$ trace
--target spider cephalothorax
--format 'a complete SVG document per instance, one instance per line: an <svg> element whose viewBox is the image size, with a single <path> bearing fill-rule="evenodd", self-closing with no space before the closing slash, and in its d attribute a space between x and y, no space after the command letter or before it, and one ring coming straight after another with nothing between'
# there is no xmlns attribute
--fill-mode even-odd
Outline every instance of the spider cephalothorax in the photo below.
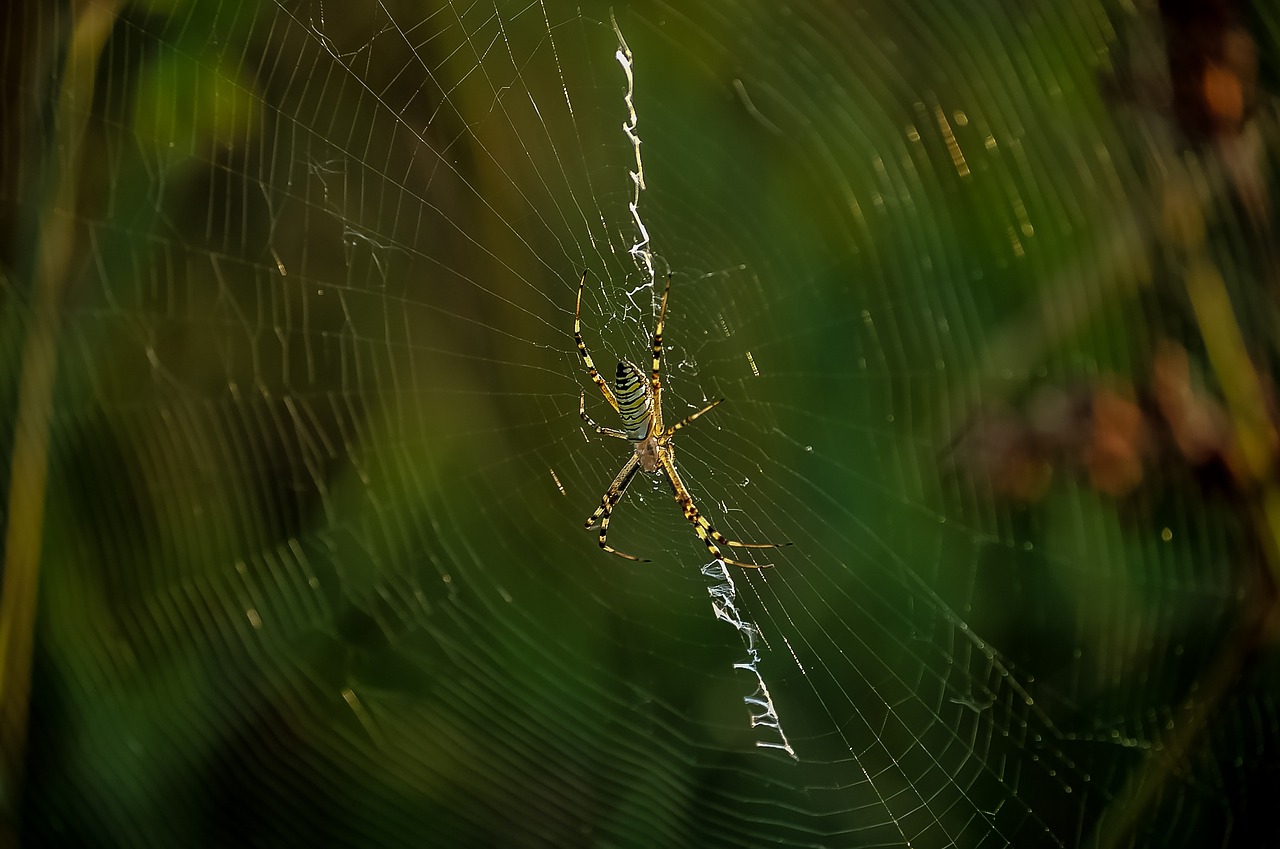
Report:
<svg viewBox="0 0 1280 849"><path fill-rule="evenodd" d="M580 396L580 417L599 434L630 441L634 451L603 496L601 504L585 522L587 529L599 522L599 546L606 551L631 560L643 560L615 549L607 543L607 531L611 514L637 472L642 471L665 476L686 518L695 526L695 532L715 558L725 563L754 568L771 565L740 562L726 557L719 546L746 548L776 548L779 544L752 544L726 539L699 512L675 467L672 440L674 434L719 404L723 399L716 400L668 428L664 428L661 404L661 382L662 334L671 279L668 274L652 344L652 369L647 379L639 367L627 361L618 362L613 389L598 373L581 335L581 299L586 277L585 270L580 280L575 313L574 335L577 348L590 376L622 420L623 429L605 428L595 423L585 411L585 389Z"/></svg>

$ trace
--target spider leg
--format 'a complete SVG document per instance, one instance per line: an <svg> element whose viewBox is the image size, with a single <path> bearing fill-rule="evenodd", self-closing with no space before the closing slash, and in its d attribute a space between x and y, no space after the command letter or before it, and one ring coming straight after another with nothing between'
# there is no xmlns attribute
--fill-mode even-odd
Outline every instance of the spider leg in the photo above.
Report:
<svg viewBox="0 0 1280 849"><path fill-rule="evenodd" d="M639 469L639 456L633 455L623 467L612 483L602 499L602 503L586 521L583 527L590 528L599 520L599 547L605 551L629 560L640 562L651 562L646 559L634 556L620 551L607 544L607 531L612 512L621 499L627 487Z"/></svg>
<svg viewBox="0 0 1280 849"><path fill-rule="evenodd" d="M661 392L661 382L660 377L663 348L663 341L662 337L669 292L672 278L670 272L668 272L652 343L652 366L650 387L653 398L653 408L655 412L655 430L662 431L661 406L660 400Z"/></svg>
<svg viewBox="0 0 1280 849"><path fill-rule="evenodd" d="M607 401L617 411L618 407L617 401L605 380L599 374L590 355L582 337L580 319L581 298L587 274L584 270L580 279L575 311L574 336L578 352L587 369L588 374L598 386Z"/></svg>
<svg viewBox="0 0 1280 849"><path fill-rule="evenodd" d="M623 439L630 439L623 431L617 429L604 427L597 424L585 411L585 390L582 390L580 397L580 417L599 434L606 436Z"/></svg>
<svg viewBox="0 0 1280 849"><path fill-rule="evenodd" d="M721 535L699 511L675 468L673 460L668 451L661 451L660 456L661 465L673 490L675 499L681 506L685 516L695 527L695 531L714 558L722 562L745 568L765 568L774 565L770 563L750 563L738 561L725 556L719 546L746 548L776 548L791 544L750 544L727 539Z"/></svg>
<svg viewBox="0 0 1280 849"><path fill-rule="evenodd" d="M725 400L723 398L715 400L703 408L686 417L665 431L668 436L687 426Z"/></svg>

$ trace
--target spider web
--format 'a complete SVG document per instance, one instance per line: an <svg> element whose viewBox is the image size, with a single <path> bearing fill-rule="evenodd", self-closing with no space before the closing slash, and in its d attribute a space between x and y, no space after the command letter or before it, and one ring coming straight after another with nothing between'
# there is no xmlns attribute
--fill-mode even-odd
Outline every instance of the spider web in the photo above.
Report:
<svg viewBox="0 0 1280 849"><path fill-rule="evenodd" d="M1243 644L1257 554L1246 519L1188 484L1122 500L1061 469L1031 503L1010 501L966 436L1033 390L1144 372L1143 349L1166 337L1198 350L1198 329L1151 293L1164 269L1153 175L1182 156L1151 109L1108 101L1100 79L1122 60L1160 65L1157 11L1115 3L740 4L156 2L120 6L92 1L85 12L10 10L4 44L7 100L31 105L33 134L67 131L57 96L78 78L48 73L64 54L89 69L82 159L4 183L15 232L54 238L38 221L67 221L58 322L42 322L39 265L18 239L5 257L5 394L22 410L23 340L48 334L56 350L22 822L28 844L509 845L1193 846L1242 839L1264 819L1280 728L1266 643ZM647 359L658 280L671 271L663 399L668 422L723 396L728 401L676 437L676 460L702 512L732 539L793 541L758 572L712 564L661 480L640 476L612 517L610 543L655 562L637 565L604 555L581 526L626 457L626 445L594 436L578 420L578 392L601 425L617 425L581 368L571 338L575 287L584 268L583 330L598 365ZM1191 206L1214 210L1209 241L1228 281L1258 282L1246 214L1209 173ZM76 39L92 15L107 21L100 56ZM1279 20L1260 22L1259 50L1274 60ZM25 492L16 460L7 520L17 524ZM1248 345L1266 347L1265 319L1241 318ZM40 157L7 135L6 160ZM22 457L21 415L4 428ZM1270 315L1258 294L1240 313Z"/></svg>

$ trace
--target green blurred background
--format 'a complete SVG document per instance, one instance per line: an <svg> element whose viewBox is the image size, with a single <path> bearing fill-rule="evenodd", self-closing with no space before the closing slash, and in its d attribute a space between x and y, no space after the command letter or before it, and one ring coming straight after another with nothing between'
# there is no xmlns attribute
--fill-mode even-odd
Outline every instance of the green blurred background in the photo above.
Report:
<svg viewBox="0 0 1280 849"><path fill-rule="evenodd" d="M3 842L33 846L710 846L1251 846L1275 830L1269 807L1277 782L1276 576L1280 574L1275 324L1280 283L1274 204L1280 18L1273 3L1209 0L1027 2L383 3L26 1L4 11L0 325L5 541L0 621ZM737 613L758 627L759 670L794 758L762 716L743 635L714 615L707 591L721 581L663 483L638 479L615 514L609 541L654 563L611 559L580 526L626 458L626 446L585 432L576 405L614 426L576 357L571 335L577 278L585 268L584 333L605 374L619 357L644 363L654 320L653 282L637 259L625 79L612 17L630 49L645 185L638 204L659 275L672 272L664 407L669 422L720 396L728 402L679 436L678 464L702 510L731 538L793 541L766 571L731 570Z"/></svg>

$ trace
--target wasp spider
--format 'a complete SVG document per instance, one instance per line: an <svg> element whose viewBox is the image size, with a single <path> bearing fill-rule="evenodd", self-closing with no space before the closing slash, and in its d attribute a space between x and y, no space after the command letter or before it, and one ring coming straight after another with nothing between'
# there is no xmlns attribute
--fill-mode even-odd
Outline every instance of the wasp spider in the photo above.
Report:
<svg viewBox="0 0 1280 849"><path fill-rule="evenodd" d="M756 568L772 565L741 562L726 557L720 546L740 548L774 548L789 544L752 544L726 539L700 513L677 471L674 461L673 435L725 400L718 399L669 427L663 427L660 372L663 348L662 336L671 278L668 274L652 344L652 369L648 380L636 365L626 361L618 362L613 388L598 373L581 335L581 299L587 272L583 271L580 281L575 312L574 335L577 348L589 375L599 388L608 403L621 416L622 430L599 426L585 411L585 389L580 396L580 417L599 434L630 441L634 450L603 496L600 505L585 522L586 529L599 524L599 546L605 551L632 561L648 561L620 551L607 544L607 532L612 512L639 470L664 476L672 488L674 497L699 538L718 561L743 567Z"/></svg>

